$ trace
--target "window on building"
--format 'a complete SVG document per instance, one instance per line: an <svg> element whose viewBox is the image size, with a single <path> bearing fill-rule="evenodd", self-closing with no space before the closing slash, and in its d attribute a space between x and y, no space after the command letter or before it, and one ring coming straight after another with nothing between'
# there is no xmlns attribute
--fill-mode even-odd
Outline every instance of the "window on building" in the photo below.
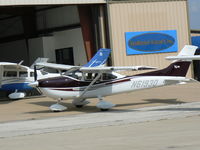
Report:
<svg viewBox="0 0 200 150"><path fill-rule="evenodd" d="M71 47L68 48L58 49L55 50L56 56L56 63L60 64L73 65L74 65L74 59L73 48Z"/></svg>

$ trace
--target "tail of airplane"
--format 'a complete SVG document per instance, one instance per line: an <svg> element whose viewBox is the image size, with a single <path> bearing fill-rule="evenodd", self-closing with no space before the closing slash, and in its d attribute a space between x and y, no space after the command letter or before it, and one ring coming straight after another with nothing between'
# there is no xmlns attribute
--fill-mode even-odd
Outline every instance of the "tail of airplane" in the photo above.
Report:
<svg viewBox="0 0 200 150"><path fill-rule="evenodd" d="M104 65L106 62L110 54L111 50L112 49L108 49L102 48L98 50L98 51L88 63L83 66L86 67L96 67L102 65Z"/></svg>
<svg viewBox="0 0 200 150"><path fill-rule="evenodd" d="M195 52L198 47L190 45L186 45L180 52L177 56L170 56L165 58L169 60L174 60L169 66L163 69L155 71L144 73L138 75L145 76L178 76L182 77L186 76L187 72L192 61L193 60L200 60L200 55L194 56Z"/></svg>
<svg viewBox="0 0 200 150"><path fill-rule="evenodd" d="M38 63L48 63L46 62L50 59L48 58L44 58L38 57L33 63L30 67L32 69L34 69L35 64Z"/></svg>

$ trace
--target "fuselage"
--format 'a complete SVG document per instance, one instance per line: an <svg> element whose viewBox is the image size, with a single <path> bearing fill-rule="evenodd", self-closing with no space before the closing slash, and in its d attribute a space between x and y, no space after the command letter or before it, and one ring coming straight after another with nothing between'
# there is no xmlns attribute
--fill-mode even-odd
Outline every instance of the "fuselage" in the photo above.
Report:
<svg viewBox="0 0 200 150"><path fill-rule="evenodd" d="M91 98L102 97L110 95L122 93L145 89L158 87L168 85L175 84L185 80L185 77L163 76L157 77L159 76L127 76L123 77L118 77L114 79L106 80L100 80L98 81L85 92L86 93L80 97L84 99L87 98ZM79 98L79 97L89 85L92 81L83 81L67 76L61 76L63 77L58 77L49 79L39 80L39 87L40 89L45 95L54 99L74 99Z"/></svg>

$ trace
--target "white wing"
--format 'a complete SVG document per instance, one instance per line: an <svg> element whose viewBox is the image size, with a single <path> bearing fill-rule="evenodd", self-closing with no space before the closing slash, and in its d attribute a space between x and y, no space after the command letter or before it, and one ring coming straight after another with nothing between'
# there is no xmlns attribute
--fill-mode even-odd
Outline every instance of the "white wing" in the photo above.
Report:
<svg viewBox="0 0 200 150"><path fill-rule="evenodd" d="M61 70L78 70L83 72L94 73L103 73L115 71L132 71L143 70L156 69L155 67L145 66L123 66L113 67L115 66L107 67L102 66L96 67L89 67L75 66L59 64L47 63L36 63L36 65L47 67L48 67Z"/></svg>
<svg viewBox="0 0 200 150"><path fill-rule="evenodd" d="M21 65L21 64L14 63L8 62L0 62L0 66L3 67L5 68L3 69L14 69L18 70L16 69L24 70L28 70L29 68L29 67Z"/></svg>
<svg viewBox="0 0 200 150"><path fill-rule="evenodd" d="M42 66L56 69L61 70L69 70L74 69L78 69L82 66L77 66L67 65L61 64L47 63L36 63L37 66Z"/></svg>
<svg viewBox="0 0 200 150"><path fill-rule="evenodd" d="M134 71L143 70L156 69L155 67L145 66L120 66L116 67L118 66L114 67L115 66L111 67L90 67L92 68L86 67L82 67L81 66L80 71L84 72L93 73L103 73L115 71Z"/></svg>

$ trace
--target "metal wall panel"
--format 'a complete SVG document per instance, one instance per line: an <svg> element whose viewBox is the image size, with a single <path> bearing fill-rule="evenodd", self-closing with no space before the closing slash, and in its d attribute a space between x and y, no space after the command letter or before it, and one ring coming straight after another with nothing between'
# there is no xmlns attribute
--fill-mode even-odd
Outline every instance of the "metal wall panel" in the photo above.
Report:
<svg viewBox="0 0 200 150"><path fill-rule="evenodd" d="M150 3L152 2L136 3L113 3L109 4L109 11L110 25L111 31L110 31L112 43L111 43L113 51L112 57L113 65L117 66L138 65L148 65L157 67L162 68L169 65L170 62L165 60L165 56L176 55L178 53L168 53L137 55L132 55L128 56L126 55L125 38L125 32L147 31L166 30L177 30L178 46L180 50L185 44L189 44L189 30L187 10L187 1L170 1L168 2L156 2Z"/></svg>
<svg viewBox="0 0 200 150"><path fill-rule="evenodd" d="M42 5L57 4L96 4L105 3L105 0L0 0L0 6L18 5Z"/></svg>
<svg viewBox="0 0 200 150"><path fill-rule="evenodd" d="M37 12L37 27L39 30L51 28L58 27L67 26L77 24L81 23L80 22L78 12L77 6L75 5L69 5L71 6L60 7L43 11L41 11Z"/></svg>
<svg viewBox="0 0 200 150"><path fill-rule="evenodd" d="M13 17L15 18L10 18L3 20L4 19L0 20L0 38L1 38L9 36L23 34L24 32L23 25L21 17Z"/></svg>

